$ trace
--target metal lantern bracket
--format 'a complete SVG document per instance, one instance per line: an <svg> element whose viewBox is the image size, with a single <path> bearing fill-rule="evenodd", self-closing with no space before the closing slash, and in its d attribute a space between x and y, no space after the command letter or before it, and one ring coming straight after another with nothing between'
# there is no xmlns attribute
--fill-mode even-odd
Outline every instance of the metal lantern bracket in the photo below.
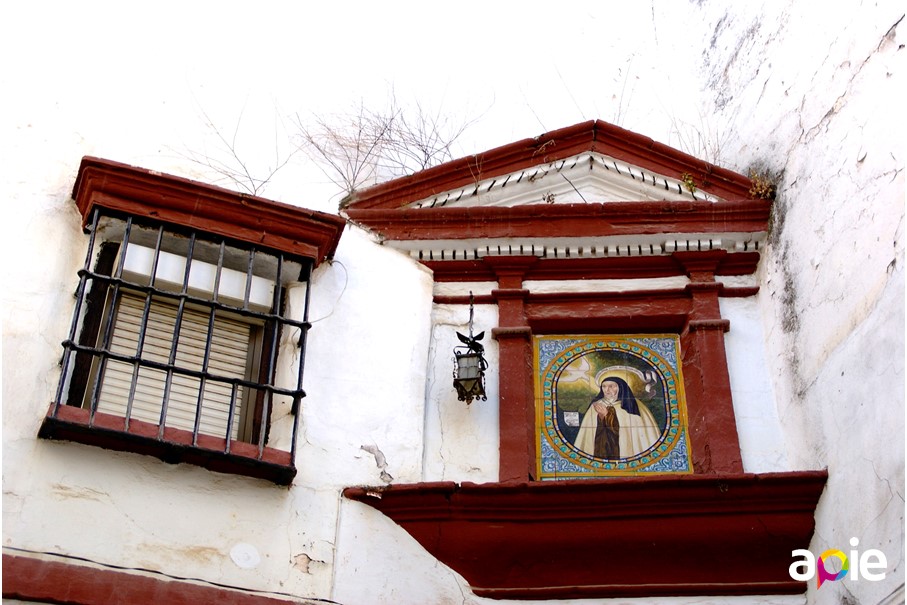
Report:
<svg viewBox="0 0 907 605"><path fill-rule="evenodd" d="M484 347L480 342L484 337L484 331L474 336L473 330L474 312L474 296L470 291L469 337L457 332L455 333L463 345L454 348L455 361L453 382L460 401L466 401L467 405L475 399L487 400L485 389L485 371L488 366L487 362L484 358Z"/></svg>

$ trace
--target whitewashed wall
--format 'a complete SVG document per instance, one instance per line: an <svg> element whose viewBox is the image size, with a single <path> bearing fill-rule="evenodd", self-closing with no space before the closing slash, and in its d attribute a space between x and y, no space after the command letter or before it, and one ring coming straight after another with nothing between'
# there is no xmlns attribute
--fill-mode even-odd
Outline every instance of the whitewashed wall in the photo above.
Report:
<svg viewBox="0 0 907 605"><path fill-rule="evenodd" d="M177 122L174 101L187 96L185 84L156 71L139 104L124 96L95 98L72 61L78 40L67 38L67 45L23 71L43 74L41 80L15 89L40 92L40 102L23 93L14 107L23 114L3 136L4 217L11 230L3 239L3 547L57 553L255 589L334 600L347 605L382 603L491 603L471 596L463 580L430 557L401 529L366 505L342 500L338 490L347 485L428 480L487 481L497 477L496 382L489 382L489 402L457 403L449 386L453 330L466 328L465 309L432 305L431 277L413 261L373 243L367 235L351 227L343 236L336 262L319 268L314 283L298 477L292 489L85 446L35 441L38 426L56 387L61 344L69 326L76 273L86 244L69 194L81 154L90 154L198 177L198 167L183 163L172 150L185 148L186 115ZM712 139L722 164L745 173L752 165L782 174L772 234L759 272L759 297L722 300L722 313L733 322L726 341L744 464L749 472L828 467L830 480L818 512L813 552L845 547L850 536L887 554L890 566L885 582L833 583L808 593L809 603L878 603L903 583L904 404L903 151L903 4L894 0L840 5L786 0L730 4L706 2L654 2L652 36L642 42L673 61L672 82L698 89L700 133ZM324 187L298 187L278 199L330 210ZM803 603L802 596L728 599L659 599L658 603ZM475 320L479 329L496 324L495 309L479 306ZM661 112L639 94L633 100L640 115ZM642 129L642 120L626 125L670 144L670 137ZM534 123L498 144L543 130ZM550 128L598 116L583 115L546 125ZM490 360L496 359L495 342L486 337ZM103 39L79 34L93 46Z"/></svg>
<svg viewBox="0 0 907 605"><path fill-rule="evenodd" d="M433 310L429 365L430 378L426 392L424 481L489 482L498 481L499 461L499 386L496 373L489 373L486 383L487 401L475 400L470 404L458 400L453 386L454 348L463 345L456 337L456 332L468 335L469 310L466 305L435 305ZM491 329L497 325L497 307L493 305L476 305L474 315L474 333L486 332L482 342L490 369L498 366L499 358L497 341L491 336Z"/></svg>
<svg viewBox="0 0 907 605"><path fill-rule="evenodd" d="M45 196L34 196L34 216L22 223L27 236L20 251L33 260L9 268L24 287L4 293L3 482L4 545L14 553L51 553L263 591L326 599L332 594L334 547L339 519L340 488L350 485L381 483L384 471L405 483L421 478L425 355L430 328L431 286L427 272L399 254L375 246L357 229L345 234L334 264L321 267L314 277L306 385L312 385L303 404L303 433L297 457L299 476L290 490L257 480L214 473L187 465L169 465L153 458L62 442L36 441L37 429L57 386L62 342L69 328L77 270L84 260L86 240L65 185ZM53 242L51 254L40 254L47 242Z"/></svg>
<svg viewBox="0 0 907 605"><path fill-rule="evenodd" d="M878 603L893 593L903 603L904 564L904 140L904 6L901 1L836 3L770 1L745 3L698 2L684 35L701 41L692 62L703 90L702 116L708 116L712 132L722 132L721 156L729 167L745 173L752 167L781 175L769 243L762 262L759 304L772 391L784 432L775 459L798 469L827 467L830 479L818 511L816 533L810 550L817 554L831 547L849 551L849 538L858 537L861 549L881 548L889 563L884 582L844 581L809 587L809 603ZM738 426L743 422L737 400Z"/></svg>
<svg viewBox="0 0 907 605"><path fill-rule="evenodd" d="M744 471L754 473L779 472L791 470L784 446L784 436L778 415L767 364L763 327L760 320L758 297L720 299L721 316L730 321L730 331L724 336L734 411Z"/></svg>
<svg viewBox="0 0 907 605"><path fill-rule="evenodd" d="M421 481L422 468L427 356L431 324L431 273L401 254L376 244L361 229L349 227L344 234L334 263L323 265L317 273L309 319L313 322L306 359L305 377L306 391L300 448L297 458L298 483L336 489L352 485L380 485L388 482L409 483Z"/></svg>

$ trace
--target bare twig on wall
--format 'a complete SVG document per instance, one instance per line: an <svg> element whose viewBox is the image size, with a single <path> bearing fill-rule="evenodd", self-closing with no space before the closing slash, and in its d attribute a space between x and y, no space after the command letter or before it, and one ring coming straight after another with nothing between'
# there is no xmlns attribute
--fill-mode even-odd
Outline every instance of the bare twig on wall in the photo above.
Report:
<svg viewBox="0 0 907 605"><path fill-rule="evenodd" d="M399 103L392 90L383 109L373 109L361 101L348 112L328 115L314 113L305 118L297 112L292 119L292 137L275 111L273 157L266 161L262 160L260 139L251 151L241 143L241 134L248 130L244 125L245 106L240 112L232 131L221 128L203 108L199 107L199 113L209 131L208 142L202 150L190 149L175 152L180 156L216 175L211 181L254 195L260 195L278 172L286 167L295 155L301 151L311 159L345 196L362 187L429 168L453 158L453 146L463 133L476 119L459 121L441 109L432 109L419 102L406 106Z"/></svg>
<svg viewBox="0 0 907 605"><path fill-rule="evenodd" d="M298 148L315 161L330 180L347 194L363 186L377 181L381 157L389 141L396 116L370 110L361 101L357 108L348 114L331 116L313 115L307 122L296 114L296 126L299 136Z"/></svg>
<svg viewBox="0 0 907 605"><path fill-rule="evenodd" d="M457 121L440 109L432 110L417 102L408 110L400 107L394 98L390 111L394 117L391 134L386 146L385 161L388 169L406 174L425 169L452 159L452 145L475 120L465 121Z"/></svg>
<svg viewBox="0 0 907 605"><path fill-rule="evenodd" d="M676 139L678 148L691 155L715 165L723 165L723 152L729 138L728 132L723 132L700 113L699 118L699 123L695 124L679 119L671 114L671 128L669 144L673 143L670 139Z"/></svg>
<svg viewBox="0 0 907 605"><path fill-rule="evenodd" d="M287 134L275 110L275 119L278 125L274 130L273 157L264 164L251 165L248 158L251 156L243 153L240 148L240 136L243 126L245 106L240 112L232 132L227 132L218 126L205 110L200 107L199 111L214 142L213 148L206 147L203 151L189 149L175 152L180 156L219 175L213 179L215 184L223 184L252 195L260 195L279 171L286 167L298 150L286 144Z"/></svg>
<svg viewBox="0 0 907 605"><path fill-rule="evenodd" d="M297 113L295 123L298 135L297 144L346 195L365 186L422 170L452 159L454 143L476 119L459 121L441 109L431 109L419 102L406 106L400 105L392 90L385 107L377 110L367 107L362 101L348 113L328 116L315 114L305 119Z"/></svg>

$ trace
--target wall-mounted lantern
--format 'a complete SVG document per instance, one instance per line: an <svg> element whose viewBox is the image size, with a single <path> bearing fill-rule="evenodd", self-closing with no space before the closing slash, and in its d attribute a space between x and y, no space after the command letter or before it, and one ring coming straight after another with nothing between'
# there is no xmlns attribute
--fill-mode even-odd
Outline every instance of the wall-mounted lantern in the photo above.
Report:
<svg viewBox="0 0 907 605"><path fill-rule="evenodd" d="M467 405L471 403L473 399L487 400L484 382L484 373L488 366L483 356L484 348L479 342L484 336L484 331L477 335L473 336L474 298L472 292L470 294L469 336L456 332L457 337L464 344L454 348L455 359L454 378L453 382L460 401L466 401Z"/></svg>

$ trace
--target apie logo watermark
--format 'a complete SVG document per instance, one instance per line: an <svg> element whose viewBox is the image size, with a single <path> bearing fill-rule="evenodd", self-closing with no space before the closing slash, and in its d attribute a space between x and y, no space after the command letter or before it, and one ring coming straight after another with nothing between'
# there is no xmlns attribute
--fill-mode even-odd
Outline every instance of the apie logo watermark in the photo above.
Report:
<svg viewBox="0 0 907 605"><path fill-rule="evenodd" d="M858 581L862 579L869 581L879 581L885 578L886 573L877 571L887 569L887 559L882 551L875 549L868 549L861 554L856 550L851 550L849 558L843 551L836 549L829 549L825 551L816 559L810 551L802 549L792 550L792 557L802 557L802 560L796 561L789 567L789 576L796 581L808 581L816 576L818 589L825 582L832 582L841 580L850 574L850 581ZM855 537L850 540L851 547L858 546L859 540Z"/></svg>

